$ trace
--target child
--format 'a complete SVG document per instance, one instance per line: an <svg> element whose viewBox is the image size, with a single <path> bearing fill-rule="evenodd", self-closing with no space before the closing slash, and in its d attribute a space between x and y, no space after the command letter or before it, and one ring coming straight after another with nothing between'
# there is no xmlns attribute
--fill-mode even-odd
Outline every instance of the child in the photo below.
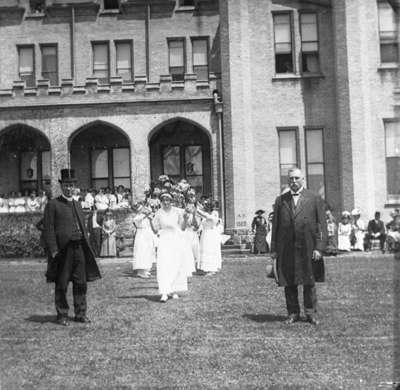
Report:
<svg viewBox="0 0 400 390"><path fill-rule="evenodd" d="M107 210L105 214L102 226L102 232L103 238L101 246L100 257L116 257L117 254L116 249L116 234L115 232L116 228L116 224L112 214L111 210Z"/></svg>
<svg viewBox="0 0 400 390"><path fill-rule="evenodd" d="M351 248L350 235L351 237L352 230L352 226L350 222L350 213L347 211L343 211L341 221L338 226L338 250L343 251L350 252Z"/></svg>
<svg viewBox="0 0 400 390"><path fill-rule="evenodd" d="M149 217L152 215L151 209L140 203L137 209L137 213L133 220L136 230L136 234L134 242L133 255L133 269L137 276L141 278L149 278L151 275L150 271L155 260L155 236L151 228Z"/></svg>

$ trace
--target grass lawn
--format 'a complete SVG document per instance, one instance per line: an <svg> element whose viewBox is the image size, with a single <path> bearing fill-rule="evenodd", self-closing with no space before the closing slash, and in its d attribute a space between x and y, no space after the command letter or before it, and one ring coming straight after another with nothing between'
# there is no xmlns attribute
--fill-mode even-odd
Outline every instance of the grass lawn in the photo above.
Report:
<svg viewBox="0 0 400 390"><path fill-rule="evenodd" d="M44 263L20 263L0 262L0 390L23 389L196 389L200 388L257 389L365 389L392 388L388 383L393 381L394 261L390 256L365 255L326 259L327 282L318 286L320 324L317 328L302 321L290 326L283 324L286 314L283 292L264 272L266 258L230 258L225 260L221 274L207 277L194 276L186 296L160 304L155 277L145 280L131 277L130 263L101 264L103 279L89 284L88 315L93 321L90 325L73 323L67 328L54 324L53 285L44 283Z"/></svg>

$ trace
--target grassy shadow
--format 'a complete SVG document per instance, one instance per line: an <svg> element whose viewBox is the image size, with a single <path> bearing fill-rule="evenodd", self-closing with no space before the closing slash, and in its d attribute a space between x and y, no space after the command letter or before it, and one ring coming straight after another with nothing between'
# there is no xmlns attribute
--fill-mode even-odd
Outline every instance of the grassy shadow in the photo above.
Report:
<svg viewBox="0 0 400 390"><path fill-rule="evenodd" d="M37 323L55 323L57 319L57 316L55 315L33 315L29 317L24 320Z"/></svg>
<svg viewBox="0 0 400 390"><path fill-rule="evenodd" d="M160 295L135 295L131 296L120 296L117 298L122 299L145 299L149 301L155 302L159 302L160 300Z"/></svg>
<svg viewBox="0 0 400 390"><path fill-rule="evenodd" d="M280 315L264 314L244 314L242 317L258 323L283 321L287 319L287 316Z"/></svg>

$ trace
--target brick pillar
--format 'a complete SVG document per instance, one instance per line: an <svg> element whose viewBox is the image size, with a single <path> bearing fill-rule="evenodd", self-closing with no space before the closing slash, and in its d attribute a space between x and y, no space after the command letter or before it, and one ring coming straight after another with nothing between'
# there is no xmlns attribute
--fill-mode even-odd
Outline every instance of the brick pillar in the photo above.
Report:
<svg viewBox="0 0 400 390"><path fill-rule="evenodd" d="M61 193L60 186L58 180L60 176L60 170L69 167L70 161L69 157L68 140L67 133L64 129L60 128L52 128L49 136L50 140L51 148L51 191L53 197L57 196Z"/></svg>
<svg viewBox="0 0 400 390"><path fill-rule="evenodd" d="M224 133L226 216L226 225L227 229L242 228L247 228L253 214L255 205L255 189L251 103L251 89L250 32L249 7L248 0L220 0L219 4L220 14L221 56L222 80L222 95L224 103L223 123Z"/></svg>
<svg viewBox="0 0 400 390"><path fill-rule="evenodd" d="M379 85L376 77L377 69L377 59L370 55L375 51L371 47L374 43L374 34L378 34L376 30L376 3L372 0L334 0L332 4L334 37L335 41L337 117L339 148L340 176L342 209L350 210L356 206L362 209L365 218L372 213L375 206L373 144L375 127L371 113L374 106L373 96L373 89Z"/></svg>

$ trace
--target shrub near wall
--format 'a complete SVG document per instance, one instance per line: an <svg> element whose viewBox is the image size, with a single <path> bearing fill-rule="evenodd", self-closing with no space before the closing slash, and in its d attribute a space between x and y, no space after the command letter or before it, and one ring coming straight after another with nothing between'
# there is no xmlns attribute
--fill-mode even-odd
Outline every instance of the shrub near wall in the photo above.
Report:
<svg viewBox="0 0 400 390"><path fill-rule="evenodd" d="M0 214L0 257L3 258L26 257L43 257L45 256L43 248L40 245L40 232L36 227L37 222L43 217L43 214L39 212L33 212L29 213L20 213Z"/></svg>
<svg viewBox="0 0 400 390"><path fill-rule="evenodd" d="M0 214L0 258L41 257L45 257L44 251L40 244L40 237L41 233L36 227L37 222L44 216L39 212L32 212L30 213L20 213ZM129 256L133 242L134 230L133 219L134 213L130 210L113 210L113 212L117 225L116 235L117 237L117 244L120 250L124 250ZM85 212L86 222L90 212ZM98 214L102 217L102 212Z"/></svg>

